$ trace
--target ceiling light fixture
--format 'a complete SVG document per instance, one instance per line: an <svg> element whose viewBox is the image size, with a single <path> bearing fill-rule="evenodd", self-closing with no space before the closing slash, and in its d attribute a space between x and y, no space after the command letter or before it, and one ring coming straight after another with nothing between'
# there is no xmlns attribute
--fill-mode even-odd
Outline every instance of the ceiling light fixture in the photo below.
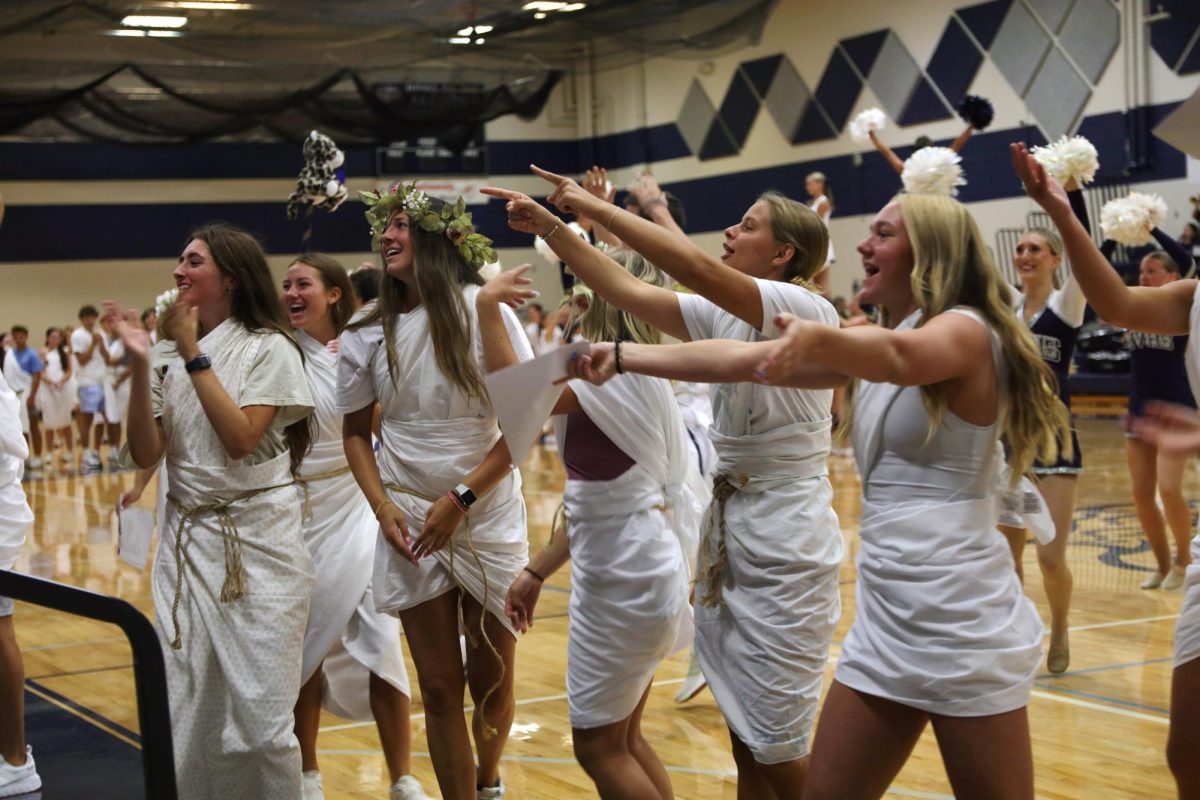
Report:
<svg viewBox="0 0 1200 800"><path fill-rule="evenodd" d="M139 29L117 29L108 32L109 35L125 37L146 37L146 31Z"/></svg>
<svg viewBox="0 0 1200 800"><path fill-rule="evenodd" d="M465 44L471 44L472 41L471 38L464 36L457 36L455 37L450 37L448 41L452 44L456 44L460 45Z"/></svg>
<svg viewBox="0 0 1200 800"><path fill-rule="evenodd" d="M583 2L577 2L564 5L560 8L558 10L562 12L572 12L584 9L587 4Z"/></svg>
<svg viewBox="0 0 1200 800"><path fill-rule="evenodd" d="M170 4L171 8L194 10L250 10L256 7L249 3L227 1L221 0L179 0Z"/></svg>
<svg viewBox="0 0 1200 800"><path fill-rule="evenodd" d="M457 33L458 36L463 37L469 36L473 34L474 30L473 26L468 26L459 30Z"/></svg>
<svg viewBox="0 0 1200 800"><path fill-rule="evenodd" d="M126 27L137 28L179 29L185 26L188 21L187 17L179 16L135 15L129 15L122 19L121 24Z"/></svg>
<svg viewBox="0 0 1200 800"><path fill-rule="evenodd" d="M489 25L476 25L475 28L475 33L480 35L489 33L493 30L493 26Z"/></svg>
<svg viewBox="0 0 1200 800"><path fill-rule="evenodd" d="M532 0L524 5L522 9L528 11L556 11L569 4L555 0Z"/></svg>
<svg viewBox="0 0 1200 800"><path fill-rule="evenodd" d="M535 19L539 20L547 18L547 13L538 11L533 15Z"/></svg>
<svg viewBox="0 0 1200 800"><path fill-rule="evenodd" d="M150 37L161 38L178 38L183 36L183 32L176 30L163 30L152 30L146 31L146 35Z"/></svg>

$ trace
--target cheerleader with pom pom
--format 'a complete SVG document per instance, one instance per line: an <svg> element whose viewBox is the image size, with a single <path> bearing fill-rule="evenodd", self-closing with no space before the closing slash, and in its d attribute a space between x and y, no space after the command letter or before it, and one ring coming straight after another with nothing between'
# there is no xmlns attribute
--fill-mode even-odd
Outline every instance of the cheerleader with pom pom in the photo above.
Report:
<svg viewBox="0 0 1200 800"><path fill-rule="evenodd" d="M899 174L903 175L906 163L886 144L877 138L876 131L883 130L886 125L886 116L879 108L870 108L857 115L849 126L853 141L861 144L872 143ZM958 106L959 115L968 125L947 149L956 154L960 152L974 132L986 129L991 123L994 117L994 108L988 99L973 95L966 95ZM935 142L927 136L921 136L914 142L918 152L933 146Z"/></svg>
<svg viewBox="0 0 1200 800"><path fill-rule="evenodd" d="M827 230L833 209L832 190L824 173L815 170L807 175L805 181L806 191L810 198L809 206L821 219ZM828 250L825 264L814 278L814 282L824 295L828 296L829 290L830 268L835 262L835 253L832 238L829 239Z"/></svg>
<svg viewBox="0 0 1200 800"><path fill-rule="evenodd" d="M1012 260L1021 283L1021 292L1016 298L1015 312L1028 324L1041 349L1042 357L1058 379L1059 397L1069 411L1071 404L1069 370L1086 307L1086 299L1072 271L1060 287L1057 272L1062 263L1063 245L1058 233L1050 229L1030 228L1022 234ZM1046 668L1055 675L1064 672L1069 665L1068 618L1074 579L1065 558L1082 462L1077 434L1072 426L1069 442L1061 442L1059 456L1054 462L1035 461L1032 471L1037 479L1037 487L1049 511L1056 535L1049 543L1036 543L1038 560L1051 613L1051 637ZM1064 138L1034 152L1038 160L1063 177L1071 206L1079 222L1090 231L1090 223L1079 183L1091 180L1097 168L1094 149L1083 137ZM1026 530L1001 524L1017 565L1022 564Z"/></svg>
<svg viewBox="0 0 1200 800"><path fill-rule="evenodd" d="M1060 231L1080 287L1098 314L1111 323L1135 330L1167 336L1191 335L1185 358L1191 391L1200 390L1200 352L1196 346L1200 328L1200 282L1194 279L1175 280L1160 286L1127 287L1094 244L1087 228L1074 218L1067 194L1021 142L1011 145L1013 162L1029 196L1048 213ZM1181 798L1200 798L1200 568L1195 565L1200 552L1200 536L1191 541L1192 564L1186 571L1184 600L1176 625L1167 761L1175 777ZM1196 451L1196 416L1193 410L1157 403L1145 409L1146 416L1134 422L1133 431L1162 450L1179 453Z"/></svg>
<svg viewBox="0 0 1200 800"><path fill-rule="evenodd" d="M1126 436L1125 447L1136 514L1157 561L1157 570L1140 585L1142 589L1176 590L1183 584L1186 569L1191 561L1188 544L1191 537L1191 515L1181 486L1187 456L1161 449L1130 431ZM1187 250L1157 226L1165 219L1166 207L1161 198L1133 193L1127 198L1113 199L1101 211L1101 228L1107 239L1099 250L1110 261L1117 244L1138 245L1155 240L1162 249L1147 253L1139 263L1139 286L1162 288L1190 274L1195 261ZM1129 417L1140 418L1149 402L1167 402L1194 409L1197 405L1188 384L1185 359L1189 336L1169 336L1130 330L1128 336L1131 384ZM1169 527L1177 549L1173 564L1165 528ZM1162 512L1156 500L1161 497Z"/></svg>

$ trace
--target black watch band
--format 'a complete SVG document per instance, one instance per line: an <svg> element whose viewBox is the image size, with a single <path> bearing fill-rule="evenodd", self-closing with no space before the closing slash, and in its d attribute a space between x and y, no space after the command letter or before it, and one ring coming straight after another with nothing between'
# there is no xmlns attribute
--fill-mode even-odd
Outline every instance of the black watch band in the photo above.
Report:
<svg viewBox="0 0 1200 800"><path fill-rule="evenodd" d="M185 369L189 374L205 370L210 369L212 365L209 357L205 354L201 354L184 363Z"/></svg>

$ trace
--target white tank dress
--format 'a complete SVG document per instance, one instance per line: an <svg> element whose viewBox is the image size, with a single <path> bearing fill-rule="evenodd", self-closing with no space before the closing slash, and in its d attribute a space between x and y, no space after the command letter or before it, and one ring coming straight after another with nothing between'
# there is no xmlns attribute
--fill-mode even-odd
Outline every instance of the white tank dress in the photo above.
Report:
<svg viewBox="0 0 1200 800"><path fill-rule="evenodd" d="M864 489L856 592L857 614L845 642L834 678L847 687L931 713L952 716L987 716L1025 707L1040 660L1043 626L1033 605L1023 594L1006 541L995 532L1002 482L996 453L998 424L976 427L948 411L932 438L928 438L929 419L918 388L862 382L855 399L853 444ZM992 347L1003 402L1006 394L1000 342L992 331ZM899 330L914 328L918 313L901 323ZM985 324L974 310L952 309Z"/></svg>
<svg viewBox="0 0 1200 800"><path fill-rule="evenodd" d="M1174 665L1178 667L1200 657L1200 536L1195 536L1190 544L1192 561L1187 569L1184 586L1184 600L1176 626L1175 637ZM1185 360L1189 383L1194 396L1200 388L1200 284L1198 284L1190 313L1190 331Z"/></svg>

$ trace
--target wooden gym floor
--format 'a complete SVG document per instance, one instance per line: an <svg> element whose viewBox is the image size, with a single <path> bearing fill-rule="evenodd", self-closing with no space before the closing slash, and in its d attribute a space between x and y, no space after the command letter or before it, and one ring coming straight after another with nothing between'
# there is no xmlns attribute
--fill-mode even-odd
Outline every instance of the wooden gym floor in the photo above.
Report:
<svg viewBox="0 0 1200 800"><path fill-rule="evenodd" d="M1081 480L1070 558L1075 575L1071 670L1059 677L1039 676L1030 707L1038 798L1141 798L1174 796L1174 786L1164 762L1173 627L1181 602L1181 594L1138 590L1152 560L1133 515L1121 433L1112 420L1080 420L1079 425L1087 471ZM53 746L46 737L92 737L82 749L95 754L100 744L117 748L111 756L93 756L98 787L117 764L126 775L134 768L128 756L138 742L130 651L118 629L18 603L15 621L26 664L30 705L53 712L29 732L35 756ZM518 646L516 719L502 768L511 798L595 797L591 783L573 760L564 690L569 569L551 578L539 605L535 628ZM95 476L57 475L25 483L38 521L18 563L19 570L127 599L149 616L152 612L149 576L116 559L112 514L119 492L133 480L130 472ZM659 668L644 722L645 733L669 769L678 798L735 798L735 772L721 715L707 690L684 706L672 702L687 666L679 655ZM325 714L319 748L327 798L386 797L384 766L374 725L353 724ZM848 552L842 570L843 617L835 639L834 659L853 615L859 505L857 476L849 459L833 458L830 466ZM543 545L564 479L553 449L536 449L523 467L529 509L531 550ZM927 731L888 796L898 798L948 798L951 794L931 732ZM434 797L436 786L427 752L419 696L413 701L414 772ZM1048 618L1032 546L1024 556L1029 594ZM84 795L54 791L66 777L46 771L51 762L40 758L46 798ZM1189 469L1189 497L1200 487ZM140 503L152 508L153 486ZM69 760L77 774L84 765Z"/></svg>

